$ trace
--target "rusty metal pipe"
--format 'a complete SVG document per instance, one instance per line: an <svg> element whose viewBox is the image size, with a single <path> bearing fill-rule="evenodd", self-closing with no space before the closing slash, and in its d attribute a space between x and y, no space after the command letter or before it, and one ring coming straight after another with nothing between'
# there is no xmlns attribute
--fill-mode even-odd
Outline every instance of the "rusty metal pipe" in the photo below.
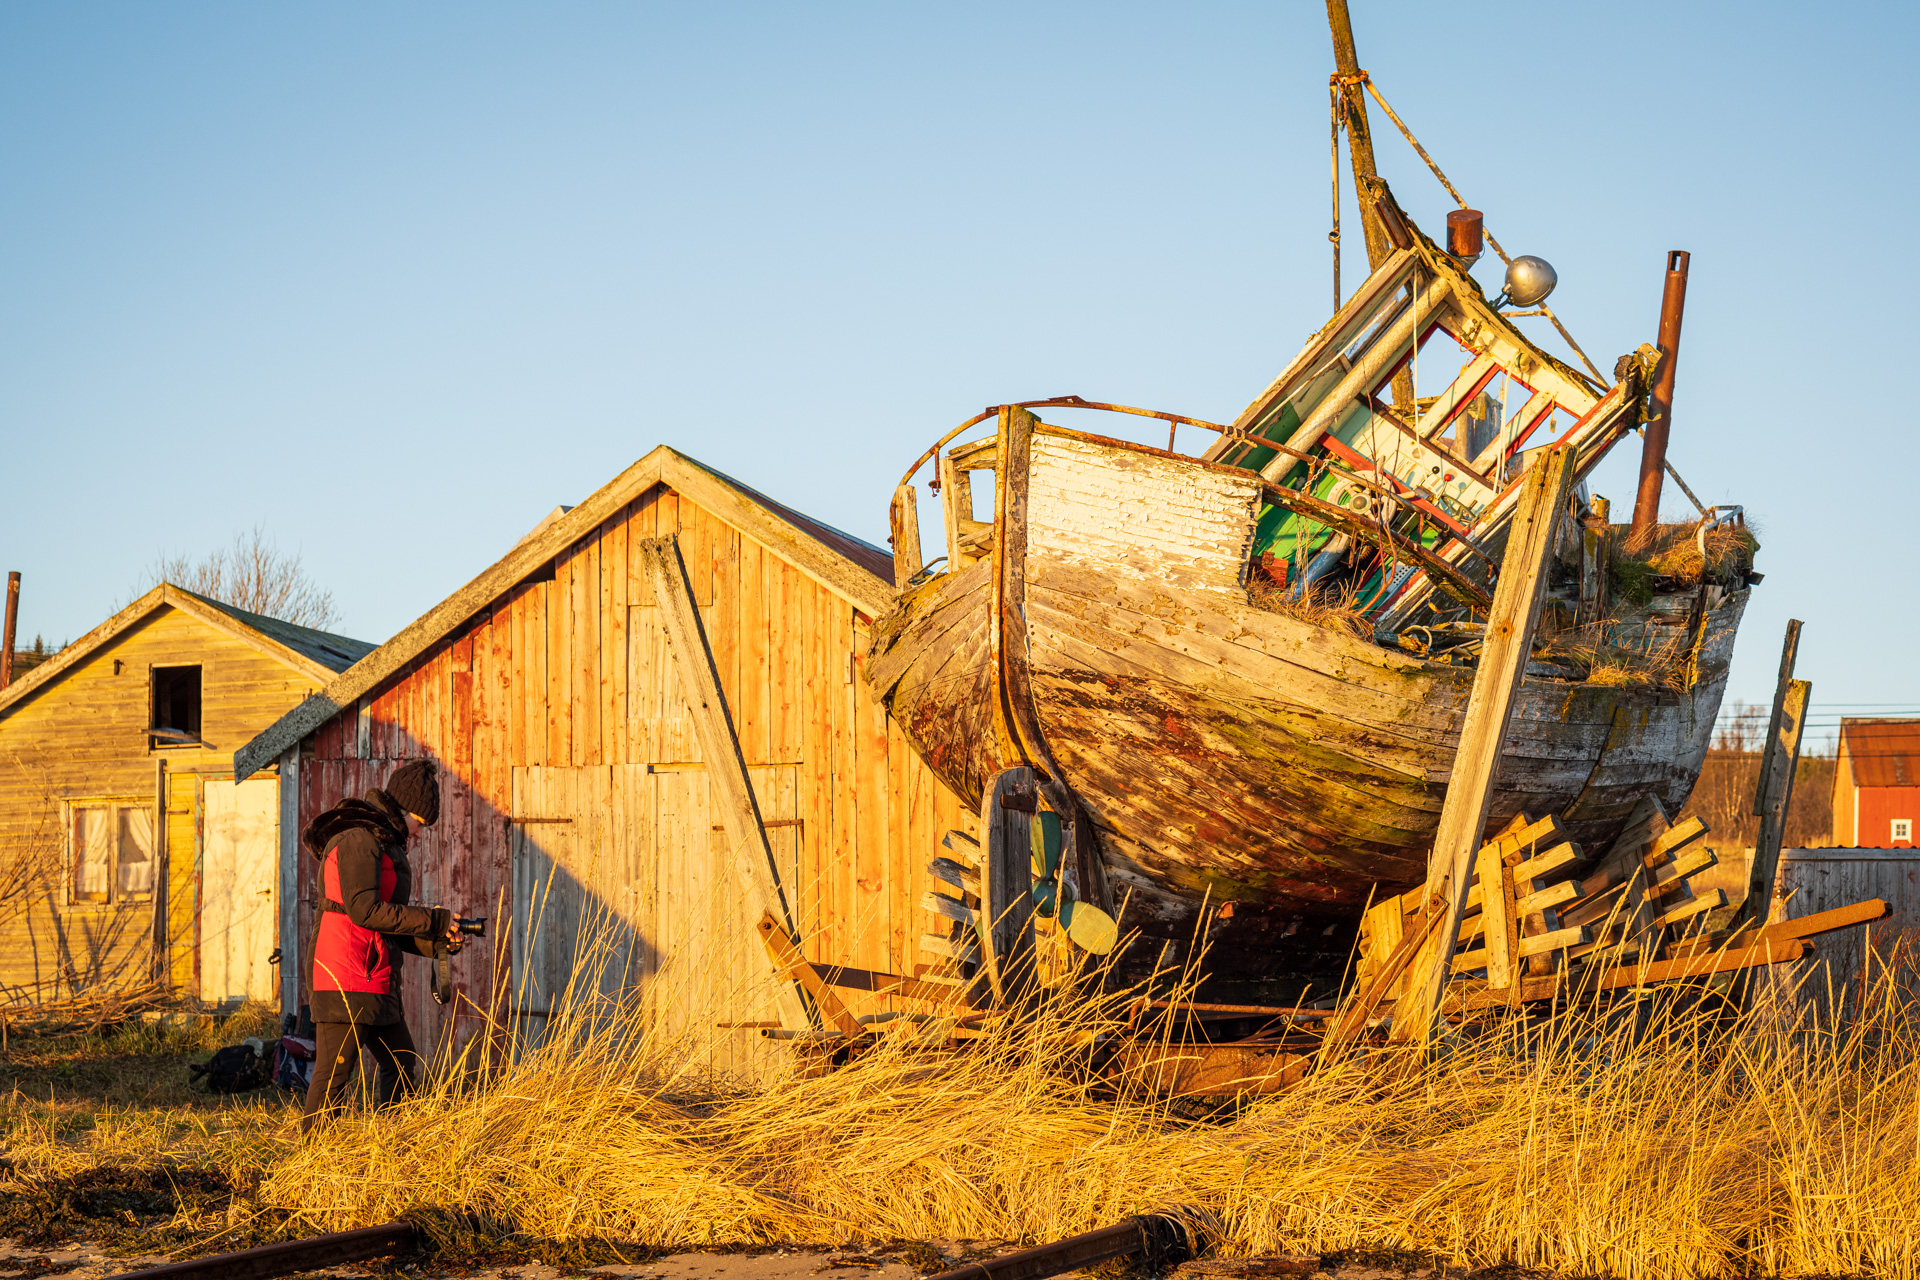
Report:
<svg viewBox="0 0 1920 1280"><path fill-rule="evenodd" d="M1671 407L1687 284L1690 253L1676 249L1669 254L1656 344L1662 356L1651 395L1652 417L1646 422L1637 498L1629 538L1637 542L1647 536L1657 522L1670 432Z"/></svg>
<svg viewBox="0 0 1920 1280"><path fill-rule="evenodd" d="M1462 208L1446 214L1448 251L1452 256L1469 262L1479 257L1483 251L1483 215L1478 209Z"/></svg>
<svg viewBox="0 0 1920 1280"><path fill-rule="evenodd" d="M410 1251L419 1242L416 1228L408 1222L398 1221L379 1226L278 1243L238 1252L212 1256L125 1273L120 1280L265 1280Z"/></svg>
<svg viewBox="0 0 1920 1280"><path fill-rule="evenodd" d="M1054 1243L964 1264L927 1280L1040 1280L1126 1256L1145 1255L1150 1263L1179 1262L1179 1257L1160 1258L1153 1255L1180 1251L1187 1234L1178 1220L1165 1215L1136 1216L1118 1225L1078 1235ZM1159 1271L1164 1266L1149 1266L1146 1270Z"/></svg>
<svg viewBox="0 0 1920 1280"><path fill-rule="evenodd" d="M7 592L4 619L4 634L0 636L0 689L4 689L12 683L21 574L16 570L8 573Z"/></svg>

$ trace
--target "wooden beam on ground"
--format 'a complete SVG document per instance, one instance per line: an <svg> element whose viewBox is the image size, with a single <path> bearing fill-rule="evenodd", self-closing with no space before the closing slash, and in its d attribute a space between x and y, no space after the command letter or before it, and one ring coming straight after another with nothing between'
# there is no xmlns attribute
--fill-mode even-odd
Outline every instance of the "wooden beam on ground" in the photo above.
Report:
<svg viewBox="0 0 1920 1280"><path fill-rule="evenodd" d="M691 714L730 847L732 867L747 897L751 919L772 918L788 943L800 950L800 939L782 890L765 829L675 536L635 541L632 551L640 557L653 590L674 667ZM792 977L779 984L780 1012L797 1025L819 1025Z"/></svg>
<svg viewBox="0 0 1920 1280"><path fill-rule="evenodd" d="M828 965L815 962L810 967L829 986L850 990L866 991L883 996L898 996L943 1005L967 1007L961 987L914 978L844 966Z"/></svg>
<svg viewBox="0 0 1920 1280"><path fill-rule="evenodd" d="M1571 450L1552 448L1533 464L1523 483L1486 628L1483 650L1469 702L1428 869L1426 891L1443 898L1446 916L1439 930L1437 955L1416 978L1405 1013L1394 1018L1393 1039L1424 1044L1430 1039L1451 970L1452 955L1471 884L1470 872L1486 825L1500 756L1530 653L1531 638L1539 617L1547 563L1552 554L1573 474Z"/></svg>

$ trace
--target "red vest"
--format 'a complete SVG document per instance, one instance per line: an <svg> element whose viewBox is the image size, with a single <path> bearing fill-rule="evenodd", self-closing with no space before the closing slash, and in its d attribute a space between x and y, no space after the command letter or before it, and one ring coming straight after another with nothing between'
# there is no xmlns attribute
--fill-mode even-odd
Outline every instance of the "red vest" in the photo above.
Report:
<svg viewBox="0 0 1920 1280"><path fill-rule="evenodd" d="M328 848L323 871L324 901L315 939L312 983L315 989L387 995L392 990L393 962L382 934L355 924L345 911L339 883L337 848ZM379 890L381 901L392 901L397 887L397 874L392 859L383 851L380 856Z"/></svg>

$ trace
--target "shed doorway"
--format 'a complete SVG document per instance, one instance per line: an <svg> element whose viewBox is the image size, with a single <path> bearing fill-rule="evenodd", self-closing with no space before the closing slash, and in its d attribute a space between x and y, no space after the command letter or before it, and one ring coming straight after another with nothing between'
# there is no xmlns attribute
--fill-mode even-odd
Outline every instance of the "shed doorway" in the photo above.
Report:
<svg viewBox="0 0 1920 1280"><path fill-rule="evenodd" d="M778 1019L770 965L748 911L703 764L685 763L513 769L512 872L512 1010L518 1025L517 1053L541 1042L563 1007L594 1004L600 1015L642 1019L650 1032L678 1038L690 1058L723 1073L754 1074L779 1060L754 1024L771 1025ZM786 894L797 912L807 896L795 882L800 862L799 765L751 766L749 772Z"/></svg>
<svg viewBox="0 0 1920 1280"><path fill-rule="evenodd" d="M277 939L278 780L272 777L254 777L237 785L226 778L202 781L201 804L202 825L199 930L199 998L206 1004L232 1007L248 1001L273 999L279 985L270 960Z"/></svg>

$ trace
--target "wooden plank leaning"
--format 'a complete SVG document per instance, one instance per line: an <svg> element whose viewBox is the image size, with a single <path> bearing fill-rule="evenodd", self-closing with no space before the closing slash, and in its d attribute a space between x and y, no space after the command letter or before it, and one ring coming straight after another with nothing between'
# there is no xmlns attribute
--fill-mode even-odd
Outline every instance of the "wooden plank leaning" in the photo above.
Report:
<svg viewBox="0 0 1920 1280"><path fill-rule="evenodd" d="M770 915L793 948L801 943L781 886L758 806L675 536L638 540L632 549L643 565L656 600L674 668L689 707L730 848L733 870L746 896L751 923ZM778 983L778 1003L782 1020L796 1026L819 1026L818 1016L793 980Z"/></svg>
<svg viewBox="0 0 1920 1280"><path fill-rule="evenodd" d="M1415 977L1392 1029L1393 1040L1423 1044L1430 1040L1451 969L1452 956L1471 884L1471 870L1486 825L1499 758L1530 653L1532 635L1540 613L1546 565L1553 550L1572 478L1572 452L1554 447L1532 466L1523 483L1485 632L1484 645L1428 866L1426 892L1443 898L1445 914L1434 956Z"/></svg>
<svg viewBox="0 0 1920 1280"><path fill-rule="evenodd" d="M1805 714L1810 700L1810 682L1791 679L1802 622L1790 619L1783 649L1780 674L1756 792L1755 812L1760 818L1746 899L1733 922L1736 931L1767 924L1804 729Z"/></svg>
<svg viewBox="0 0 1920 1280"><path fill-rule="evenodd" d="M901 591L923 565L916 491L909 482L898 487L890 507L890 540L894 562L894 587Z"/></svg>

